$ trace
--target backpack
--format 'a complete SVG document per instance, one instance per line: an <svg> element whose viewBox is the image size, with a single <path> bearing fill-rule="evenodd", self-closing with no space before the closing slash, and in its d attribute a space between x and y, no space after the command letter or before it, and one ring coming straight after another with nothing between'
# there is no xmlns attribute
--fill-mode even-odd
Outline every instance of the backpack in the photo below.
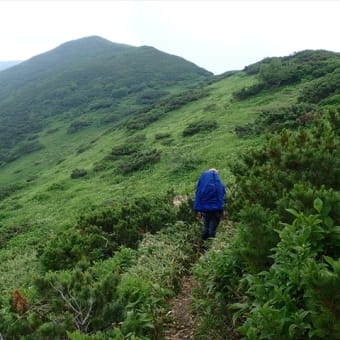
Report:
<svg viewBox="0 0 340 340"><path fill-rule="evenodd" d="M224 207L224 197L226 193L225 187L221 181L217 172L209 170L204 172L203 172L197 184L194 205L194 210L198 212L222 211Z"/></svg>

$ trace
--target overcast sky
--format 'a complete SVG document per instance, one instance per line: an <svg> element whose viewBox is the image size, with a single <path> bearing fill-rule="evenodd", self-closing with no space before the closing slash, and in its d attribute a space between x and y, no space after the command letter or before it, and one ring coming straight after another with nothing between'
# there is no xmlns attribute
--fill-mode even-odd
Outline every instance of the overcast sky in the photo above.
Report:
<svg viewBox="0 0 340 340"><path fill-rule="evenodd" d="M332 0L288 0L284 1L274 0L260 1L256 0L192 1L159 1L77 0L40 1L22 0L0 0L0 61L23 60L50 50L65 42L93 35L97 35L114 42L137 46L146 45L153 46L162 51L180 56L216 74L231 70L238 70L265 57L284 56L306 49L324 49L340 53L340 1Z"/></svg>

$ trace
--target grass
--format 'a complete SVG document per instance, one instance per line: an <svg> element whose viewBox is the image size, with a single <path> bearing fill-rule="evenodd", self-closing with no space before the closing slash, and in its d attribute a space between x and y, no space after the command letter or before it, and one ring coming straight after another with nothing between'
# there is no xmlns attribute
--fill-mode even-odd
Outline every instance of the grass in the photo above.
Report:
<svg viewBox="0 0 340 340"><path fill-rule="evenodd" d="M10 184L19 184L23 187L0 203L0 231L22 226L17 233L13 233L0 250L0 275L4 278L0 284L0 292L26 283L37 270L35 255L35 248L39 242L43 242L52 233L75 223L80 214L100 206L112 204L116 200L120 200L166 192L171 189L180 194L193 195L197 179L202 171L211 167L219 168L222 180L227 184L233 182L228 167L244 148L259 142L260 138L240 140L234 133L235 126L244 124L255 119L260 110L272 106L281 106L296 100L297 94L295 86L271 93L263 93L240 102L234 101L232 97L233 92L254 83L254 78L239 72L231 76L208 86L209 96L187 104L180 108L167 114L144 129L133 134L122 127L107 126L103 128L95 125L73 134L66 133L68 126L61 121L53 121L40 135L39 140L45 148L21 158L0 169L0 187ZM146 136L145 141L140 146L146 149L156 148L162 152L160 162L126 176L116 173L117 161L113 160L102 162L110 154L113 147L120 145L130 138L142 134ZM209 133L199 133L192 136L183 137L182 133L189 124L201 120L216 120L217 128ZM83 177L71 179L73 169L85 169L88 173ZM172 140L167 144L161 139L154 138L158 134L170 134ZM95 171L97 164L104 165L102 171Z"/></svg>

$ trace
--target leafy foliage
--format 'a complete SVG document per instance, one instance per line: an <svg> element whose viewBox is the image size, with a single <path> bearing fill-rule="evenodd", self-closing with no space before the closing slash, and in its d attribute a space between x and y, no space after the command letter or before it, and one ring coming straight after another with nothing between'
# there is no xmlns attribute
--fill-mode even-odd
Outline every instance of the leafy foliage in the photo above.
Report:
<svg viewBox="0 0 340 340"><path fill-rule="evenodd" d="M322 105L338 105L336 90L316 104L296 102L302 90L338 70L338 54L309 51L276 60L277 72L257 96L242 102L232 99L232 93L252 86L255 77L237 71L214 78L204 86L198 86L196 76L194 82L172 83L157 72L155 82L146 82L138 69L153 73L152 69L135 68L137 82L125 83L120 74L106 83L106 74L92 68L94 59L87 62L92 72L75 72L64 89L56 78L56 88L49 92L44 115L33 104L31 125L25 114L29 107L22 107L21 138L29 143L41 143L45 148L0 168L3 194L0 204L0 285L2 296L0 303L0 337L34 339L161 339L168 322L168 299L178 292L182 276L199 257L194 269L197 279L194 301L200 323L199 337L216 339L245 337L252 338L338 338L339 243L339 116L335 111L322 115ZM200 253L200 226L196 222L190 196L200 170L215 165L228 180L228 215L233 221L228 224L225 236L223 223L208 252ZM188 122L204 122L218 118L219 128L194 138L181 138ZM135 50L133 58L128 55L135 49L117 45L119 55L107 53L107 60L118 59L135 63L140 51L147 60L150 49ZM236 125L244 127L248 119L260 115L256 122L243 132L252 138L241 139L233 133ZM72 169L89 169L85 180L71 180ZM149 153L140 169L118 172ZM72 122L87 122L92 125L82 127L73 133L66 133ZM8 149L0 149L7 158L13 150L18 140L8 140ZM252 69L253 74L259 76L263 64L271 64L273 60L269 59ZM179 194L174 201L174 192L158 197L173 186ZM290 65L299 80L289 79ZM161 156L151 168L152 158L161 151ZM260 136L263 130L276 132L271 136ZM172 94L154 101L162 91ZM284 82L274 78L284 71ZM191 90L178 94L189 83ZM8 110L15 103L8 97ZM185 202L175 209L175 203ZM136 124L136 129L126 126Z"/></svg>
<svg viewBox="0 0 340 340"><path fill-rule="evenodd" d="M86 176L88 172L86 169L74 169L71 174L71 178L74 179L80 178Z"/></svg>
<svg viewBox="0 0 340 340"><path fill-rule="evenodd" d="M273 109L268 109L260 113L253 123L248 123L242 126L236 126L235 131L239 137L246 137L254 135L260 135L267 132L271 133L285 129L296 129L302 126L308 125L314 117L319 114L316 106L309 104L299 104L286 107L281 107Z"/></svg>
<svg viewBox="0 0 340 340"><path fill-rule="evenodd" d="M42 265L45 270L55 270L68 269L73 267L78 263L85 260L91 263L95 261L108 258L122 245L131 248L136 248L138 243L142 238L145 233L154 233L165 226L175 222L178 210L174 210L168 196L151 199L141 198L132 200L128 202L117 203L111 207L99 209L81 217L75 227L66 230L59 233L49 240L41 252L40 259Z"/></svg>
<svg viewBox="0 0 340 340"><path fill-rule="evenodd" d="M303 102L318 103L325 98L339 94L340 82L340 67L335 71L315 80L304 87L299 98L300 101Z"/></svg>
<svg viewBox="0 0 340 340"><path fill-rule="evenodd" d="M17 184L11 184L13 185L8 185L1 187L0 188L0 201L8 197L14 193L18 190L20 189L21 185Z"/></svg>
<svg viewBox="0 0 340 340"><path fill-rule="evenodd" d="M237 188L231 190L229 209L231 217L238 222L236 234L227 248L221 252L216 251L196 266L196 274L200 281L201 287L198 294L202 295L196 302L198 310L202 312L202 305L215 316L214 325L219 327L218 336L228 331L223 325L232 321L239 326L239 332L249 339L337 338L339 331L338 325L339 309L330 301L329 290L337 297L340 288L335 286L339 279L338 267L339 241L340 204L338 175L339 171L339 112L333 111L315 121L312 129L293 132L285 130L278 134L271 136L263 147L244 153L240 162L234 162L233 171L236 177ZM209 313L203 313L202 325L211 319ZM316 277L324 277L317 284Z"/></svg>
<svg viewBox="0 0 340 340"><path fill-rule="evenodd" d="M66 334L75 339L98 338L99 339L111 337L117 339L158 339L162 336L165 317L167 312L166 299L177 292L180 280L188 265L197 256L199 249L199 225L177 222L168 225L154 235L147 232L136 250L122 246L106 259L90 262L85 258L65 269L46 272L35 279L35 301L31 301L20 295L24 302L19 310L17 301L5 315L1 314L0 332L5 336L17 338L24 336L28 339L51 337L64 340ZM80 224L102 224L103 229L108 228L110 211L105 214L95 214L82 218ZM145 214L139 210L135 210L136 219L147 223ZM79 239L69 238L69 243L77 246ZM98 229L91 229L93 238L98 235ZM147 208L143 200L143 208ZM65 242L65 238L57 242ZM50 243L49 252L53 248ZM187 220L194 221L187 216Z"/></svg>
<svg viewBox="0 0 340 340"><path fill-rule="evenodd" d="M287 57L273 58L267 58L257 63L247 66L244 70L248 75L257 75L259 82L253 85L234 92L233 97L238 100L242 100L257 94L263 90L297 83L305 79L311 80L315 79L311 84L306 86L300 97L301 101L312 103L316 103L332 94L337 93L340 63L340 58L339 54L321 50L315 51L310 51L306 50Z"/></svg>
<svg viewBox="0 0 340 340"><path fill-rule="evenodd" d="M217 128L217 122L213 120L207 120L205 121L201 120L203 121L198 121L191 123L184 129L183 134L184 137L191 136L198 133L205 132L209 132Z"/></svg>
<svg viewBox="0 0 340 340"><path fill-rule="evenodd" d="M161 151L157 149L153 149L151 150L139 151L131 154L124 159L122 159L117 168L117 173L125 175L138 170L142 170L148 167L153 164L157 163L160 159Z"/></svg>

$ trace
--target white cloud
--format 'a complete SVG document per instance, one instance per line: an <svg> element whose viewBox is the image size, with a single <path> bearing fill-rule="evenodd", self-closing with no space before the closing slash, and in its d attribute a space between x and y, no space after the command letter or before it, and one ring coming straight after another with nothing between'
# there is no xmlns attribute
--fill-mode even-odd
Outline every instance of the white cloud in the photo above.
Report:
<svg viewBox="0 0 340 340"><path fill-rule="evenodd" d="M267 56L281 56L305 49L325 49L340 52L338 17L340 10L340 1L280 1L276 0L268 1L159 1L34 1L25 1L0 1L0 60L25 59L49 50L67 41L91 35L98 35L115 42L137 45L151 45L163 51L181 56L215 73L219 73L232 69L240 69Z"/></svg>

